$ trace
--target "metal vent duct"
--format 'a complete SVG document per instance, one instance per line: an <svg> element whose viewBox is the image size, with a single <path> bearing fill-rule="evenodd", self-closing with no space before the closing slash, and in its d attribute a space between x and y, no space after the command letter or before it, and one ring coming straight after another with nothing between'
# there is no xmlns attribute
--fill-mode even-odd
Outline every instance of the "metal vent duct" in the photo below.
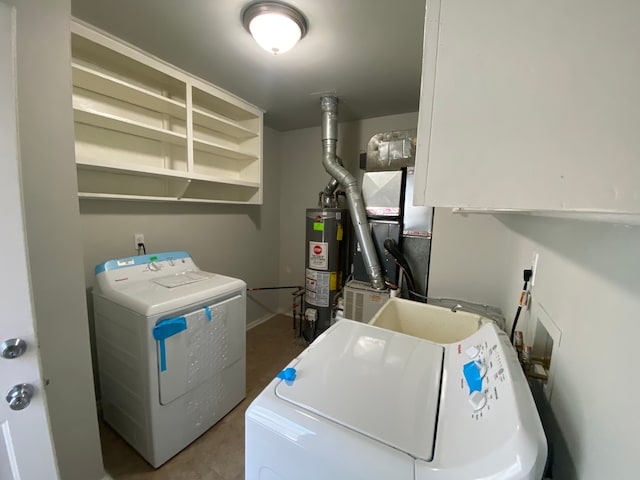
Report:
<svg viewBox="0 0 640 480"><path fill-rule="evenodd" d="M321 97L322 123L323 165L325 169L344 189L356 236L360 246L367 273L374 288L380 290L385 289L385 284L372 239L360 190L356 178L352 175L338 162L336 154L337 136L337 98L332 96ZM330 182L329 188L333 187L333 182Z"/></svg>

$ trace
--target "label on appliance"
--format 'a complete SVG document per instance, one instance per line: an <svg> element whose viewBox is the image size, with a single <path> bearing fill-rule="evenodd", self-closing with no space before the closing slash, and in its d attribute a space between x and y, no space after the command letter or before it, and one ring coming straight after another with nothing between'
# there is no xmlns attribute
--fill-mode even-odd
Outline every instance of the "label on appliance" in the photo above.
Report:
<svg viewBox="0 0 640 480"><path fill-rule="evenodd" d="M315 271L310 269L306 269L305 280L306 286L305 298L307 303L313 305L320 307L329 307L329 301L331 277L332 273ZM333 274L335 277L335 272Z"/></svg>
<svg viewBox="0 0 640 480"><path fill-rule="evenodd" d="M117 266L121 267L122 266L127 266L136 264L134 259L128 259L126 260L118 260L117 262Z"/></svg>
<svg viewBox="0 0 640 480"><path fill-rule="evenodd" d="M315 269L326 270L328 269L328 243L324 242L309 242L309 260L308 264L309 268Z"/></svg>
<svg viewBox="0 0 640 480"><path fill-rule="evenodd" d="M329 287L330 291L335 291L337 288L337 272L330 272L329 276L330 278L330 283Z"/></svg>

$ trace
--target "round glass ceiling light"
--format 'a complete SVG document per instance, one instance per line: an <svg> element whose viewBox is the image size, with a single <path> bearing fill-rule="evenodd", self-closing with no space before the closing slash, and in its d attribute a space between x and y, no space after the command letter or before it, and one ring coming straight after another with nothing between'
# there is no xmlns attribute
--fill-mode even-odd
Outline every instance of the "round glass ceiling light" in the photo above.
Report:
<svg viewBox="0 0 640 480"><path fill-rule="evenodd" d="M243 24L260 46L267 51L276 55L289 51L307 32L307 23L301 12L285 4L274 2L259 2L248 6L243 13L242 18Z"/></svg>

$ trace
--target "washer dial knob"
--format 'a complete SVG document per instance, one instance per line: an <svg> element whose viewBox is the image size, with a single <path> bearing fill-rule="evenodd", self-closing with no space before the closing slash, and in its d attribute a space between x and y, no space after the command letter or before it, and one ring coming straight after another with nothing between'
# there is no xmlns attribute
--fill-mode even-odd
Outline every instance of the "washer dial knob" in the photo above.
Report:
<svg viewBox="0 0 640 480"><path fill-rule="evenodd" d="M474 359L478 357L479 353L479 349L475 346L471 346L465 350L465 352L469 359L473 360Z"/></svg>
<svg viewBox="0 0 640 480"><path fill-rule="evenodd" d="M485 392L475 391L469 396L469 401L472 406L474 411L479 411L487 404L487 400Z"/></svg>

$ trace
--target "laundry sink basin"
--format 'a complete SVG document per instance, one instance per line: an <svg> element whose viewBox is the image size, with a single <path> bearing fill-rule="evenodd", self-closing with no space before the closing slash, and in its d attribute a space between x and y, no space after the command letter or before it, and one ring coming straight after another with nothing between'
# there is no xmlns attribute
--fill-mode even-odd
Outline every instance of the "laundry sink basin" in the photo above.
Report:
<svg viewBox="0 0 640 480"><path fill-rule="evenodd" d="M374 316L368 324L443 344L455 343L468 337L485 324L492 320L477 314L449 309L432 305L396 298L391 298L385 304Z"/></svg>

